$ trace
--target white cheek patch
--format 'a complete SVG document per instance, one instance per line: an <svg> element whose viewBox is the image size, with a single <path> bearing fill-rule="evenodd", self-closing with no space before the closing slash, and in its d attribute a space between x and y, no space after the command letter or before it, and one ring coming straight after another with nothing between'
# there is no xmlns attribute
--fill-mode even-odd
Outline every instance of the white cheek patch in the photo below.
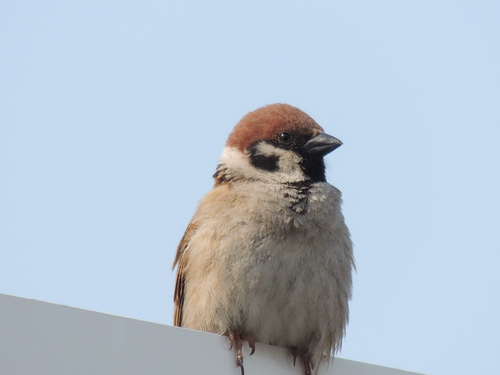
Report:
<svg viewBox="0 0 500 375"><path fill-rule="evenodd" d="M220 165L227 168L227 173L232 177L236 178L240 177L250 179L279 182L297 182L307 180L300 166L301 157L291 150L284 150L263 142L257 146L256 152L265 156L274 156L278 157L278 170L274 171L268 171L256 168L250 162L248 154L244 154L235 148L225 147L220 159Z"/></svg>
<svg viewBox="0 0 500 375"><path fill-rule="evenodd" d="M290 174L296 172L297 170L301 172L300 163L302 159L299 155L292 151L279 148L272 145L268 143L263 142L257 145L256 149L258 153L263 155L272 157L273 156L278 157L278 163L279 171L285 173Z"/></svg>

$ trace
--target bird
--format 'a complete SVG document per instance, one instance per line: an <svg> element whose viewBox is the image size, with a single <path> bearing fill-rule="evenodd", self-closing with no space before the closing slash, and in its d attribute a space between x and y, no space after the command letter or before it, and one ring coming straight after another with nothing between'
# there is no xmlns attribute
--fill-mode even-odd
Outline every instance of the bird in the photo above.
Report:
<svg viewBox="0 0 500 375"><path fill-rule="evenodd" d="M341 192L326 181L325 156L343 144L340 140L326 133L318 123L297 107L281 103L264 106L248 113L240 120L229 135L215 172L213 189L203 197L178 246L172 268L177 267L174 295L174 325L229 336L230 348L236 346L236 363L244 374L242 347L245 340L254 352L256 342L286 347L292 352L294 366L297 356L301 358L305 375L317 374L320 362L335 355L341 347L349 317L349 303L352 293L352 274L355 269L352 240L341 209Z"/></svg>

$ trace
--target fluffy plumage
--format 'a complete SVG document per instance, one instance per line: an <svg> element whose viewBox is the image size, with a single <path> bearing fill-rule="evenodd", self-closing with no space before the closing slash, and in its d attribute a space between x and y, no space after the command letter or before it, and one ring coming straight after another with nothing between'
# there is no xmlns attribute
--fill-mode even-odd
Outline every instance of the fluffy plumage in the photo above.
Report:
<svg viewBox="0 0 500 375"><path fill-rule="evenodd" d="M250 112L238 124L228 138L215 174L214 188L202 200L179 245L174 263L177 267L174 325L221 334L235 332L244 333L257 341L291 348L304 359L306 375L327 354L339 350L348 319L348 301L351 296L351 273L354 266L351 239L341 211L341 192L326 182L323 156L341 145L340 141L326 134L316 122L301 110L285 104L274 104Z"/></svg>

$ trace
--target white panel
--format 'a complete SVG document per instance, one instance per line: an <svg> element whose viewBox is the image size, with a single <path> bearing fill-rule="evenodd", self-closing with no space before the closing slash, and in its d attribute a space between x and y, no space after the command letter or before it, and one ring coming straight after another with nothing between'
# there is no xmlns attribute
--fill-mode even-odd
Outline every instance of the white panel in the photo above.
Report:
<svg viewBox="0 0 500 375"><path fill-rule="evenodd" d="M150 375L187 374L214 374L241 375L236 366L234 352L230 352L228 339L221 336L105 314L48 303L0 294L0 374L13 375L109 375L146 374ZM251 358L246 346L244 363L246 375L302 375L301 362L294 369L291 353L282 348L257 343L256 352ZM320 375L409 375L413 373L336 358L332 366L323 366L320 370Z"/></svg>

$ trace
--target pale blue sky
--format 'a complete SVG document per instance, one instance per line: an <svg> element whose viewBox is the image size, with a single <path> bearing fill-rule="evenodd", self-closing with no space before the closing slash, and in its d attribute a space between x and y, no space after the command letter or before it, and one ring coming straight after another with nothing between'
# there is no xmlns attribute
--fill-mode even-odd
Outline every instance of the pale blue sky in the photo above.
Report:
<svg viewBox="0 0 500 375"><path fill-rule="evenodd" d="M344 192L344 211L355 245L357 264L351 319L341 357L436 375L494 374L500 367L500 150L500 3L493 1L277 1L148 2L103 0L82 2L40 1L1 2L0 16L0 292L171 325L174 275L170 270L176 247L200 199L211 187L211 178L229 131L245 113L268 103L285 102L303 109L345 144L327 157L329 181Z"/></svg>

